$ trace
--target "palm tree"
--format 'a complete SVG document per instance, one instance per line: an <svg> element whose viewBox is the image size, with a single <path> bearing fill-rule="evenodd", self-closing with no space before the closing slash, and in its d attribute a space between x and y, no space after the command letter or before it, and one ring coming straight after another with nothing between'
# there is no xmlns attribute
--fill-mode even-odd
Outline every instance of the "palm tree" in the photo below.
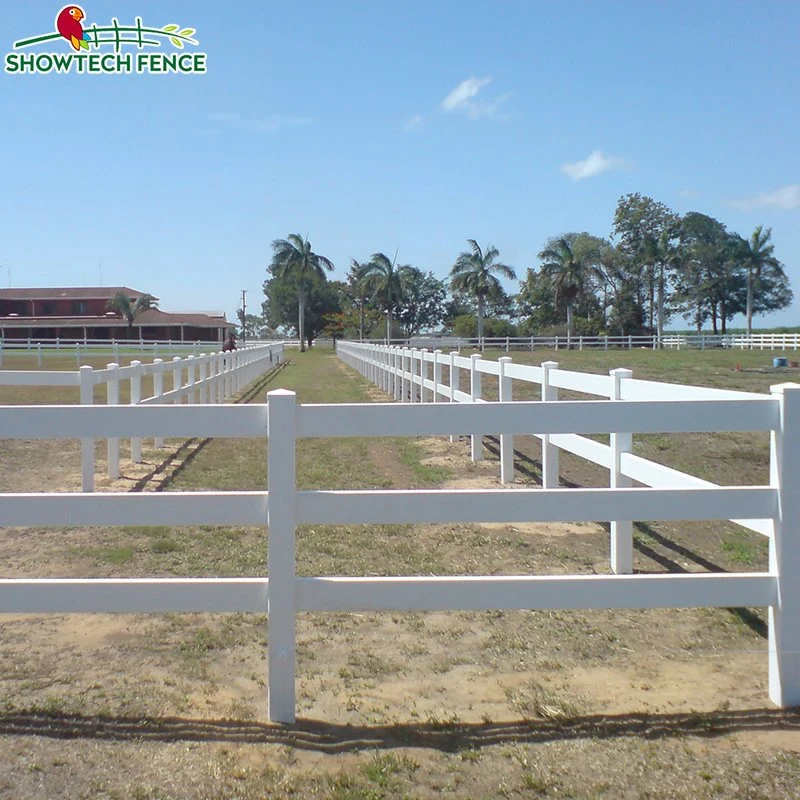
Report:
<svg viewBox="0 0 800 800"><path fill-rule="evenodd" d="M584 290L593 272L593 263L597 257L597 252L593 245L583 246L584 237L587 244L594 238L573 234L566 234L549 242L546 248L539 253L538 257L543 261L542 270L553 282L557 298L562 298L567 304L567 336L571 339L573 326L573 302Z"/></svg>
<svg viewBox="0 0 800 800"><path fill-rule="evenodd" d="M761 277L762 269L766 267L779 267L779 262L774 256L774 245L770 243L771 233L771 227L764 231L762 227L758 225L749 240L742 240L741 251L742 262L747 270L747 285L746 308L747 332L748 337L752 334L752 322L755 286Z"/></svg>
<svg viewBox="0 0 800 800"><path fill-rule="evenodd" d="M397 253L392 261L384 253L379 252L372 255L370 261L366 266L362 276L374 298L378 298L387 311L387 341L391 342L392 324L396 304L419 271L410 265L396 265Z"/></svg>
<svg viewBox="0 0 800 800"><path fill-rule="evenodd" d="M364 338L365 317L366 303L369 298L370 290L369 291L368 281L365 277L369 266L367 262L361 263L355 259L351 259L351 266L348 276L351 294L358 307L359 313L359 338L362 342Z"/></svg>
<svg viewBox="0 0 800 800"><path fill-rule="evenodd" d="M495 261L499 256L498 248L490 245L484 253L475 239L467 239L471 250L460 252L450 272L450 284L453 291L465 293L474 296L477 302L477 332L479 341L483 339L483 322L486 300L492 289L502 291L501 284L495 273L512 280L517 278L515 272L510 266Z"/></svg>
<svg viewBox="0 0 800 800"><path fill-rule="evenodd" d="M290 234L286 240L280 239L271 242L274 253L270 269L276 278L296 279L298 288L298 332L301 352L305 352L304 329L304 319L306 295L309 280L316 276L325 280L325 270L332 271L335 266L329 259L312 251L308 237L304 238L297 234Z"/></svg>
<svg viewBox="0 0 800 800"><path fill-rule="evenodd" d="M144 311L157 308L157 299L153 296L149 294L140 295L135 300L123 292L117 292L112 298L107 301L106 307L110 310L118 313L127 320L127 339L133 339L133 326L135 318Z"/></svg>

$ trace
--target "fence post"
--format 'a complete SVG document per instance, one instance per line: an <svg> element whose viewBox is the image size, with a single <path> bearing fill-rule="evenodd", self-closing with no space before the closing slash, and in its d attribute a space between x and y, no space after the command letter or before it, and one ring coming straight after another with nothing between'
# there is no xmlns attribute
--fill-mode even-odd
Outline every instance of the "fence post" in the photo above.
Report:
<svg viewBox="0 0 800 800"><path fill-rule="evenodd" d="M43 365L42 346L41 342L37 342L37 358L38 368L41 369Z"/></svg>
<svg viewBox="0 0 800 800"><path fill-rule="evenodd" d="M434 385L433 398L434 403L439 402L440 396L441 374L441 361L442 351L439 349L435 349L433 353L434 358L433 367L433 381Z"/></svg>
<svg viewBox="0 0 800 800"><path fill-rule="evenodd" d="M460 369L455 363L455 358L459 356L459 351L450 351L449 368L450 402L456 402L455 396L455 392L460 390ZM450 442L452 443L458 440L458 436L451 434L450 437Z"/></svg>
<svg viewBox="0 0 800 800"><path fill-rule="evenodd" d="M130 405L137 405L141 399L141 361L137 360L132 360L130 366L136 368L134 372L132 372L130 380ZM142 459L141 452L141 438L133 438L130 440L131 460L134 463L141 463Z"/></svg>
<svg viewBox="0 0 800 800"><path fill-rule="evenodd" d="M206 353L201 353L199 357L199 403L204 404L208 402L208 386L206 378L207 376L207 366L208 362Z"/></svg>
<svg viewBox="0 0 800 800"><path fill-rule="evenodd" d="M559 453L558 448L550 443L550 434L544 434L542 438L542 487L546 489L558 488L559 482ZM558 368L558 362L548 361L541 364L543 372L541 390L541 401L558 401L558 388L550 385L550 371Z"/></svg>
<svg viewBox="0 0 800 800"><path fill-rule="evenodd" d="M118 364L119 362L119 347L118 343L114 340L113 346L113 350L115 362Z"/></svg>
<svg viewBox="0 0 800 800"><path fill-rule="evenodd" d="M514 439L513 434L500 434L500 451L501 483L506 485L514 482ZM505 372L507 364L512 361L511 357L500 357L499 362L499 402L509 402L513 401L512 390L512 379Z"/></svg>
<svg viewBox="0 0 800 800"><path fill-rule="evenodd" d="M800 384L784 383L770 387L771 394L779 403L779 425L771 433L770 484L778 491L778 505L770 547L769 569L777 578L776 604L769 607L769 698L780 707L800 706L800 584L797 579L800 569Z"/></svg>
<svg viewBox="0 0 800 800"><path fill-rule="evenodd" d="M616 574L628 574L633 572L633 555L632 520L610 521L610 551L611 569ZM612 464L609 472L611 488L631 487L632 480L620 472L620 454L632 452L632 434L628 432L610 432L610 445L612 457ZM608 371L613 380L611 401L621 401L621 380L632 378L631 369L619 368Z"/></svg>
<svg viewBox="0 0 800 800"><path fill-rule="evenodd" d="M95 470L95 443L93 438L82 438L81 442L82 464L82 491L86 493L94 492L95 484L94 474ZM80 405L89 406L93 405L93 395L94 391L93 370L92 366L83 366L79 368L80 382Z"/></svg>
<svg viewBox="0 0 800 800"><path fill-rule="evenodd" d="M295 392L279 389L267 393L268 479L267 523L268 527L268 707L269 719L274 722L293 723L295 719L295 663L296 659L295 598L295 527L296 523L295 440Z"/></svg>
<svg viewBox="0 0 800 800"><path fill-rule="evenodd" d="M416 367L415 362L416 360L417 348L411 348L410 353L410 402L417 402L416 397L416 386L415 382L416 378Z"/></svg>
<svg viewBox="0 0 800 800"><path fill-rule="evenodd" d="M173 392L182 388L182 381L181 356L174 356L172 362L172 386ZM173 400L173 404L182 404L182 398L180 395L176 395Z"/></svg>
<svg viewBox="0 0 800 800"><path fill-rule="evenodd" d="M428 373L428 369L426 359L426 355L428 351L426 348L422 348L419 352L420 358L420 402L425 403L426 393L425 383Z"/></svg>
<svg viewBox="0 0 800 800"><path fill-rule="evenodd" d="M107 441L107 472L108 478L114 480L120 478L119 457L119 438L109 438ZM112 372L108 377L107 388L107 404L110 406L119 404L119 380L114 373L120 366L116 363L109 363L106 368Z"/></svg>
<svg viewBox="0 0 800 800"><path fill-rule="evenodd" d="M470 382L471 402L474 403L481 399L481 374L477 369L477 363L481 357L480 353L471 354L470 369ZM480 461L482 457L482 433L473 433L471 436L471 459L473 462Z"/></svg>
<svg viewBox="0 0 800 800"><path fill-rule="evenodd" d="M190 404L196 404L195 373L194 355L190 354L187 358L187 384L189 388L187 398L187 402Z"/></svg>
<svg viewBox="0 0 800 800"><path fill-rule="evenodd" d="M153 378L153 393L155 397L160 398L163 394L163 360L159 358L155 358L153 362L154 367ZM154 447L158 449L163 448L164 444L164 440L163 437L156 437L154 440ZM160 404L160 400L156 402Z"/></svg>

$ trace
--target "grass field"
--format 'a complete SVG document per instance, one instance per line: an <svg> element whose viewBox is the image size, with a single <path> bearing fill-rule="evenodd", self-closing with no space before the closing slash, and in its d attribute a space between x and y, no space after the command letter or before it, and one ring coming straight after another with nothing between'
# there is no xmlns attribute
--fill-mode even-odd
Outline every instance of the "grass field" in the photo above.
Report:
<svg viewBox="0 0 800 800"><path fill-rule="evenodd" d="M399 797L746 798L795 798L800 777L800 714L771 709L766 690L767 665L764 617L760 610L691 609L678 611L305 614L298 619L298 724L278 727L266 722L266 616L237 614L0 616L0 797L157 798L309 797L349 800ZM350 575L608 573L608 536L602 525L450 525L435 526L314 526L298 530L297 574ZM129 519L122 528L4 529L0 541L2 577L192 575L264 575L267 555L264 529L212 527L142 527ZM497 487L496 449L489 438L484 462L470 463L466 441L381 439L303 440L298 447L297 484L302 488ZM766 564L765 540L727 523L642 523L636 526L637 571L761 570ZM639 377L761 391L787 376L734 370L767 367L765 354L720 352L545 353L513 354L514 360L558 360L563 367L599 372L626 365ZM719 482L762 482L768 462L767 438L736 434L701 437L636 437L636 452ZM266 449L262 440L215 440L169 469L162 490L261 489L266 487ZM362 402L387 399L325 351L290 354L291 362L266 388L294 388L301 402ZM59 443L0 442L0 487L61 486L72 465ZM518 480L536 485L540 467L537 443L517 436ZM563 482L601 486L607 474L562 455ZM24 402L21 394L0 386L0 402ZM154 468L166 454L146 450L147 467ZM42 402L62 402L56 389ZM495 388L485 379L486 398Z"/></svg>

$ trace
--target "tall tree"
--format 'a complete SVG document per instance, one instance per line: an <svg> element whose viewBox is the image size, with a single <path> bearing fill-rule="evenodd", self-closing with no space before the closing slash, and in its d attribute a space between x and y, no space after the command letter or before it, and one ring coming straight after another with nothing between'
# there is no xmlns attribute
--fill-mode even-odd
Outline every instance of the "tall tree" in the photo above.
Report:
<svg viewBox="0 0 800 800"><path fill-rule="evenodd" d="M542 262L542 273L548 277L558 299L563 300L566 306L567 324L567 336L571 337L573 333L573 309L575 300L587 290L595 273L594 268L599 256L599 240L587 234L568 233L549 240L546 247L537 255Z"/></svg>
<svg viewBox="0 0 800 800"><path fill-rule="evenodd" d="M369 282L366 276L368 269L368 262L359 262L355 259L351 259L351 265L347 276L349 289L349 295L354 306L358 309L359 315L359 340L365 339L365 324L367 304L370 298L370 293Z"/></svg>
<svg viewBox="0 0 800 800"><path fill-rule="evenodd" d="M747 332L748 336L752 334L752 321L754 302L754 295L760 283L762 275L765 269L780 269L780 263L774 255L774 245L770 242L771 236L771 227L764 231L762 226L758 226L754 231L749 240L741 239L740 252L747 276L746 317Z"/></svg>
<svg viewBox="0 0 800 800"><path fill-rule="evenodd" d="M710 216L697 212L688 212L681 220L679 232L680 245L684 252L676 282L676 302L685 317L692 318L699 334L704 320L711 319L713 332L717 334L720 317L720 298L732 288L733 275L731 269L731 238L723 223ZM724 306L730 307L730 302L726 300Z"/></svg>
<svg viewBox="0 0 800 800"><path fill-rule="evenodd" d="M636 299L642 308L642 316L649 305L650 332L656 332L656 288L663 279L664 262L660 257L661 249L659 245L677 237L679 217L664 204L636 192L619 198L614 219L614 235L618 242L618 247L627 258L629 273L625 282L636 287Z"/></svg>
<svg viewBox="0 0 800 800"><path fill-rule="evenodd" d="M114 296L107 301L107 308L118 313L127 320L127 338L132 339L133 324L137 316L144 311L157 308L157 301L155 297L149 294L145 294L138 297L134 300L128 295L123 292L117 292Z"/></svg>
<svg viewBox="0 0 800 800"><path fill-rule="evenodd" d="M301 344L310 348L314 340L326 325L325 315L341 312L341 298L344 285L336 281L328 281L324 274L320 275L315 272L309 278L305 278L304 295L303 339ZM295 274L282 272L279 276L274 274L263 285L266 298L262 305L263 314L268 326L272 328L286 327L300 336L300 322L297 310L298 284L301 279Z"/></svg>
<svg viewBox="0 0 800 800"><path fill-rule="evenodd" d="M451 289L455 292L463 292L474 297L477 303L477 332L479 340L483 338L483 321L487 298L493 290L503 292L497 274L512 280L516 279L516 274L512 267L498 261L499 255L498 249L490 245L484 253L475 239L467 239L470 249L459 254L450 272Z"/></svg>
<svg viewBox="0 0 800 800"><path fill-rule="evenodd" d="M445 282L436 278L432 272L426 273L418 272L408 283L399 300L397 308L397 317L409 335L413 336L425 329L433 328L441 322L445 314L446 287Z"/></svg>
<svg viewBox="0 0 800 800"><path fill-rule="evenodd" d="M273 258L269 269L276 278L294 277L297 289L298 307L298 335L301 353L305 351L304 322L306 299L311 280L315 277L324 279L326 270L331 272L334 267L332 262L324 256L313 252L309 240L297 234L290 234L285 240L279 239L272 242Z"/></svg>
<svg viewBox="0 0 800 800"><path fill-rule="evenodd" d="M419 270L409 265L396 265L396 256L391 261L382 251L373 254L365 270L364 278L373 298L379 301L387 313L387 339L392 340L392 325L395 309L399 300L409 284L419 274Z"/></svg>

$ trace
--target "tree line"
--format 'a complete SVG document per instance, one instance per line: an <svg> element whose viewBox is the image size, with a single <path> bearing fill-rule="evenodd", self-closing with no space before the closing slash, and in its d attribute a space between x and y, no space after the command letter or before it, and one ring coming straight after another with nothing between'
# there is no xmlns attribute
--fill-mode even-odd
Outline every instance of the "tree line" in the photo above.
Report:
<svg viewBox="0 0 800 800"><path fill-rule="evenodd" d="M507 293L499 279L518 280L515 269L502 261L496 246L483 247L473 238L455 259L446 279L377 251L364 261L351 259L345 281L328 279L334 263L312 249L308 238L295 234L273 241L261 315L239 316L246 336L258 336L279 328L287 329L309 346L318 335L352 338L403 338L437 328L463 337L521 335L624 335L661 334L669 320L681 316L700 332L709 322L713 333L725 333L732 317L744 313L750 334L754 316L788 307L794 298L783 264L776 258L770 229L759 226L746 238L727 229L723 223L698 211L679 215L660 202L637 193L619 198L610 235L606 238L583 232L568 232L550 238L538 254L539 265L527 269L515 292Z"/></svg>

